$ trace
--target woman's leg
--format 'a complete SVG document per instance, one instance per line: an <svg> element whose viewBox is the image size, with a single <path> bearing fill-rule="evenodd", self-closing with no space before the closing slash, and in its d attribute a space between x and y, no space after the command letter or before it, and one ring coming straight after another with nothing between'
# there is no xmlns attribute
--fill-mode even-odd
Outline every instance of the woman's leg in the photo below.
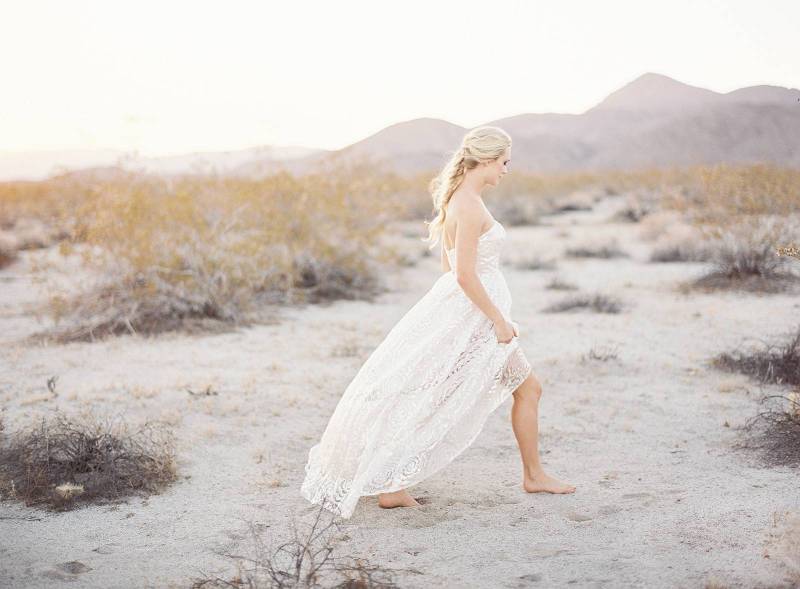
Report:
<svg viewBox="0 0 800 589"><path fill-rule="evenodd" d="M575 491L575 487L552 478L544 472L539 459L538 442L538 406L542 391L541 385L532 372L513 393L513 404L511 412L512 427L519 447L523 465L523 488L528 492L570 493Z"/></svg>

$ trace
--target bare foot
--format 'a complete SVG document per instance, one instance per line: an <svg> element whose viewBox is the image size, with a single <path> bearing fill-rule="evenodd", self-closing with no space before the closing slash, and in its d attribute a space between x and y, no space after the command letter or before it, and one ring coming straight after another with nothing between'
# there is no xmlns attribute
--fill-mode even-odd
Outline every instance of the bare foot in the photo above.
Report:
<svg viewBox="0 0 800 589"><path fill-rule="evenodd" d="M379 506L383 508L408 507L420 506L420 503L415 500L408 492L408 491L404 489L399 491L390 493L379 494L378 501Z"/></svg>
<svg viewBox="0 0 800 589"><path fill-rule="evenodd" d="M576 487L562 482L541 471L532 476L524 475L523 486L524 490L529 493L542 492L546 492L558 494L571 493L575 491Z"/></svg>

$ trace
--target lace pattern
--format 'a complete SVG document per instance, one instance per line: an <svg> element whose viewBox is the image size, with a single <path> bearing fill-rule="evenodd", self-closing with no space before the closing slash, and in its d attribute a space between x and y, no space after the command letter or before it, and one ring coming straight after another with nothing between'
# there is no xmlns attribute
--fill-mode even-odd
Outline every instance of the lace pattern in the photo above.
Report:
<svg viewBox="0 0 800 589"><path fill-rule="evenodd" d="M431 288L397 323L358 371L339 401L319 443L310 449L301 491L303 497L345 518L351 517L359 497L395 491L415 485L443 468L471 444L481 431L489 415L507 399L532 371L516 337L506 345L497 342L492 323L464 293L451 271L442 275ZM477 270L486 291L506 317L510 317L511 296L499 266L500 252L505 239L505 229L496 221L494 226L479 238ZM446 254L455 268L455 254L453 249Z"/></svg>

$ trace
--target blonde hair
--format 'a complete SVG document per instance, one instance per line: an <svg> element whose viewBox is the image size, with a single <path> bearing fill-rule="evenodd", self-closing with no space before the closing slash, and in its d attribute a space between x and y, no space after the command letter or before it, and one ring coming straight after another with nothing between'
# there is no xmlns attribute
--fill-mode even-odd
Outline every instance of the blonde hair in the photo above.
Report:
<svg viewBox="0 0 800 589"><path fill-rule="evenodd" d="M471 130L463 137L460 148L452 154L449 160L437 176L431 180L428 187L433 199L433 211L436 216L428 225L429 233L428 237L422 240L430 243L429 249L433 249L442 236L449 201L465 176L467 170L476 168L480 163L495 160L503 155L506 149L511 147L511 137L502 129L492 126L483 126Z"/></svg>

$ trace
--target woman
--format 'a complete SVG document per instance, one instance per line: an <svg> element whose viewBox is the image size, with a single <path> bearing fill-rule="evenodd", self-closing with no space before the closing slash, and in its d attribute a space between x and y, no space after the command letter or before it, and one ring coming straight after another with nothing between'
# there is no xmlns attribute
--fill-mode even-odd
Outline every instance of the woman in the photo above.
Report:
<svg viewBox="0 0 800 589"><path fill-rule="evenodd" d="M301 494L308 500L349 519L360 496L378 495L378 504L385 508L420 505L406 490L443 468L474 441L489 415L513 393L512 425L522 458L524 491L532 492L571 493L576 489L545 474L538 456L538 403L542 389L518 343L518 326L510 320L511 297L498 260L507 232L491 215L480 196L486 186L496 186L507 171L512 140L502 129L486 126L472 130L430 187L437 216L429 225L428 241L432 248L440 241L443 274L426 294L401 318L356 374L340 400L319 443L310 449Z"/></svg>

